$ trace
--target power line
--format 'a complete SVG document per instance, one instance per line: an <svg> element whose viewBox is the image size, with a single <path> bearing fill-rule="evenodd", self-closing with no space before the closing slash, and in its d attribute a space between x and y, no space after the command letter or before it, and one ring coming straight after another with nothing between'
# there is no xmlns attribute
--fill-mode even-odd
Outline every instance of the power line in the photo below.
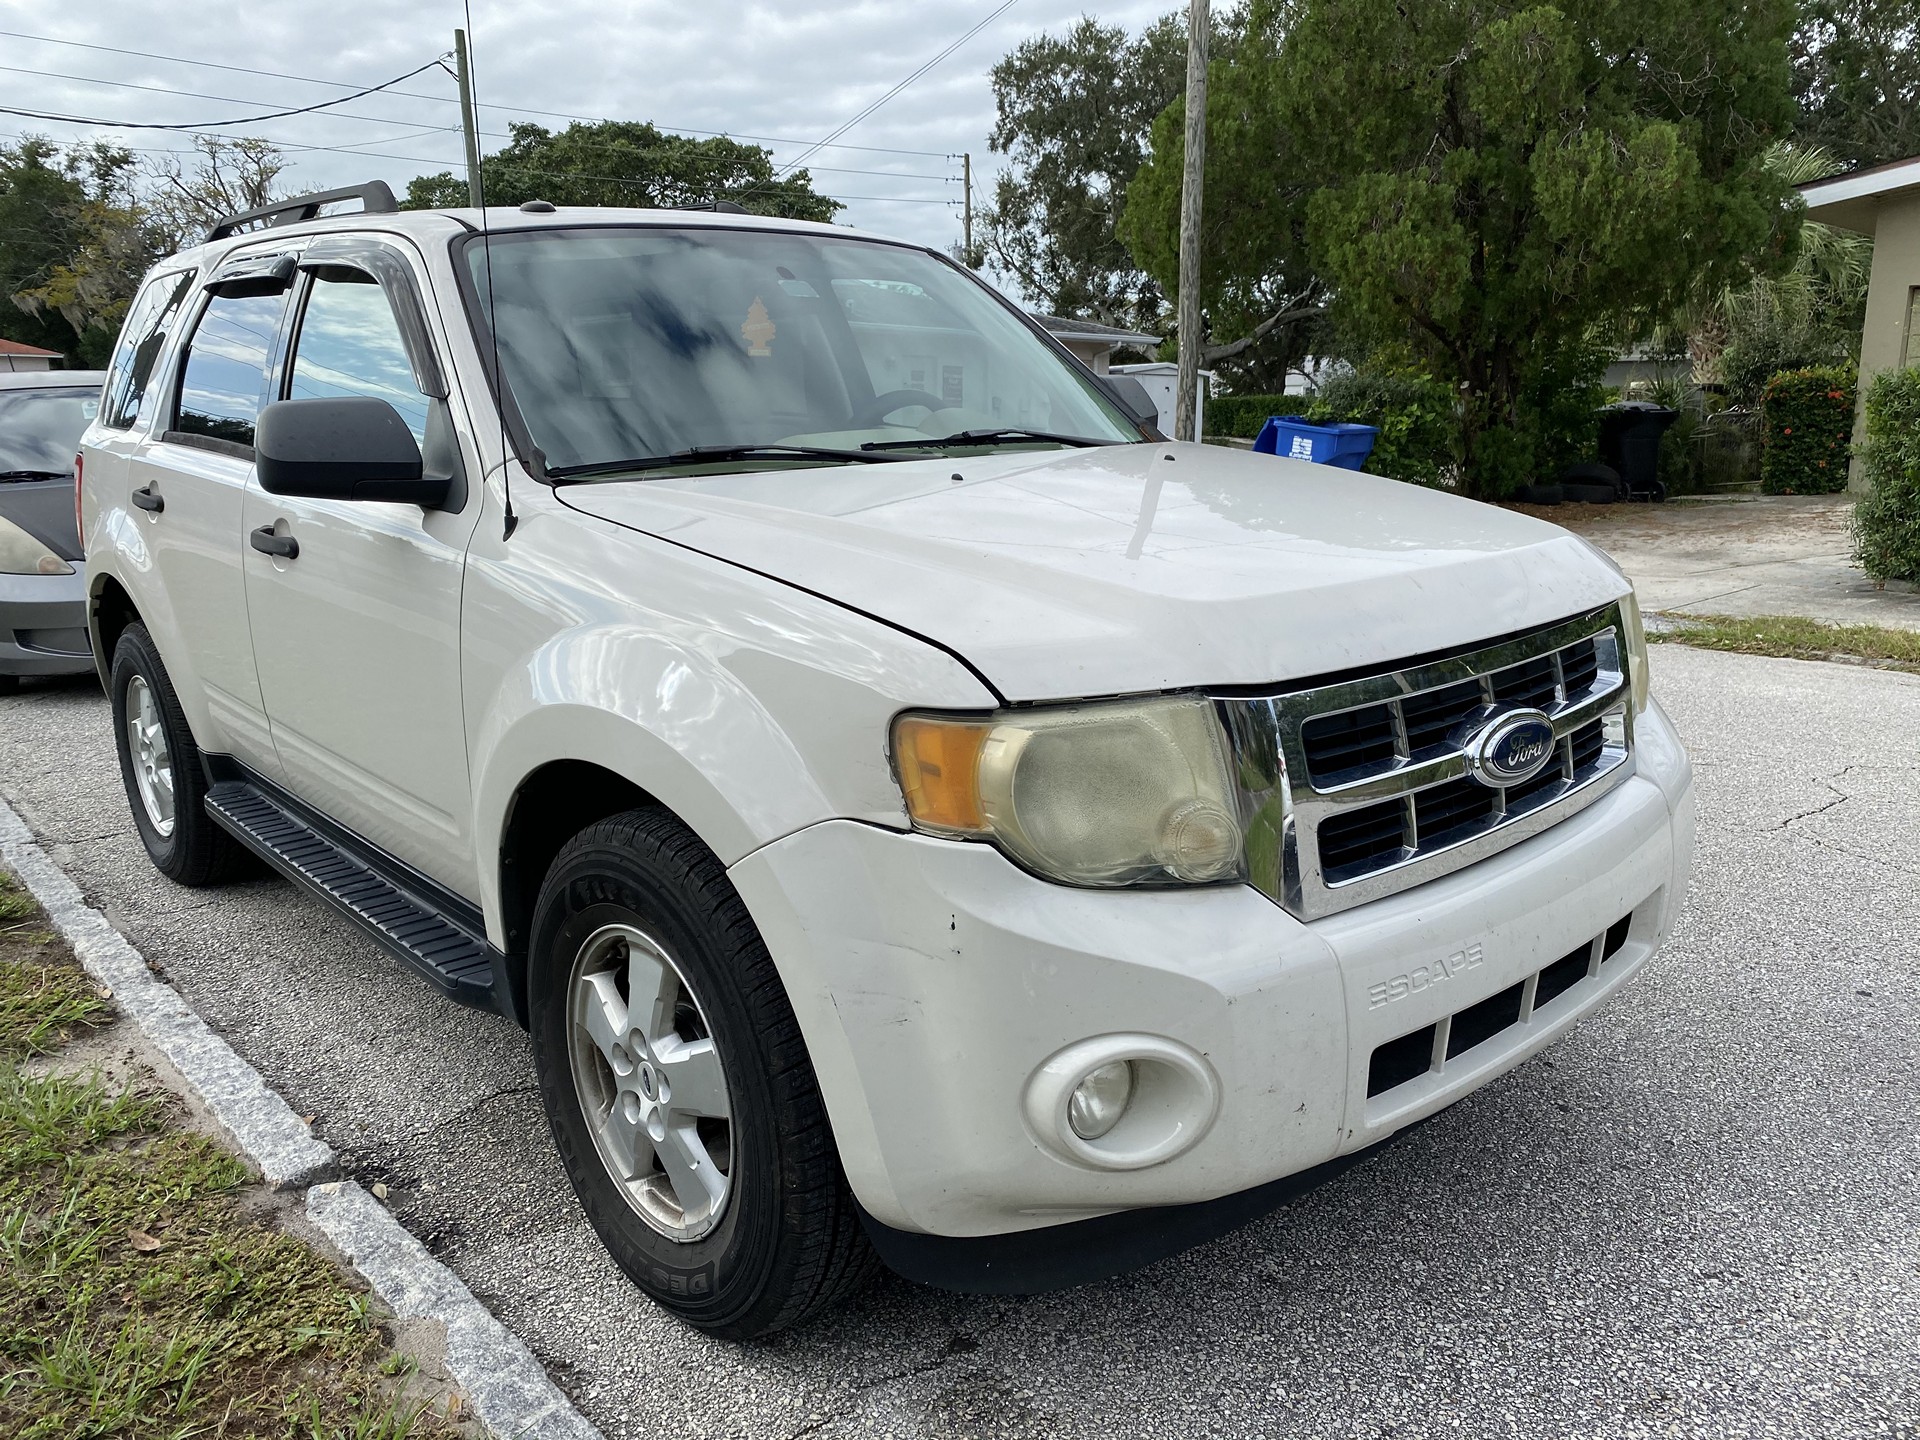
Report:
<svg viewBox="0 0 1920 1440"><path fill-rule="evenodd" d="M145 59L346 89L354 88L352 83L259 69L20 32L0 31L0 38L12 38ZM936 152L895 147L819 142L789 137L774 137L679 125L667 125L660 127L680 133L713 136L771 144L948 159L955 158L951 152ZM477 108L593 123L603 117L484 102ZM444 102L446 97L388 88L385 92L393 96ZM344 96L342 102L356 97Z"/></svg>
<svg viewBox="0 0 1920 1440"><path fill-rule="evenodd" d="M369 87L354 94L306 106L258 115L193 123L132 122L92 117L75 117L0 105L0 113L42 120L128 129L150 129L172 131L196 131L225 126L249 124L311 113L372 94L438 65L441 61L437 58L381 85ZM382 123L396 123L388 119Z"/></svg>
<svg viewBox="0 0 1920 1440"><path fill-rule="evenodd" d="M19 67L0 65L0 72L28 75L38 78L86 83L120 89L245 105L262 103L245 99L203 92L189 91L160 86L59 72L48 72ZM333 118L349 119L389 125L410 123L396 117L370 115L336 110L330 112ZM447 103L448 97L424 97L438 99L440 103ZM343 97L338 103L345 103L353 97Z"/></svg>
<svg viewBox="0 0 1920 1440"><path fill-rule="evenodd" d="M982 20L896 85L884 95L832 132L823 140L783 167L779 175L795 169L820 148L824 148L866 119L958 50L1019 1L1005 0Z"/></svg>

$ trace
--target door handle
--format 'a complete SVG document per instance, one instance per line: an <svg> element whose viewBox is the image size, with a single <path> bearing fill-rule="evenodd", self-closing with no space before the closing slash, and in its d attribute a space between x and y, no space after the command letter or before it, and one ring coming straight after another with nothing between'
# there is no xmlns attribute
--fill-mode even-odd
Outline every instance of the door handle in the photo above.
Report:
<svg viewBox="0 0 1920 1440"><path fill-rule="evenodd" d="M162 512L165 507L164 498L153 491L151 484L132 491L130 497L134 505L143 510L156 514Z"/></svg>
<svg viewBox="0 0 1920 1440"><path fill-rule="evenodd" d="M257 528L250 532L249 543L256 550L269 555L290 559L297 558L299 551L297 539L291 535L277 535L271 525Z"/></svg>

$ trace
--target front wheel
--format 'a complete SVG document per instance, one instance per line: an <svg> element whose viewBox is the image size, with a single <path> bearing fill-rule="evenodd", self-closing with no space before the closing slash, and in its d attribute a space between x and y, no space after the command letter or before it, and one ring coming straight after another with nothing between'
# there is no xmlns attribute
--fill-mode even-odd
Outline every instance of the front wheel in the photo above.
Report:
<svg viewBox="0 0 1920 1440"><path fill-rule="evenodd" d="M533 1050L554 1140L587 1217L618 1264L651 1298L690 1325L728 1338L754 1338L790 1326L834 1302L864 1280L875 1266L845 1182L805 1046L771 958L718 860L666 811L644 808L595 824L564 847L549 872L533 918L529 981Z"/></svg>

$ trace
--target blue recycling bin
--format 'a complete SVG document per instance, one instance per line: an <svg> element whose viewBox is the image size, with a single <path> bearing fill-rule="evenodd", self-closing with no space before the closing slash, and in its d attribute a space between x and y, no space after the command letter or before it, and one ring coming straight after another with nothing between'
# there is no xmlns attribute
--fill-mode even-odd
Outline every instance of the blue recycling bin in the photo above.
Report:
<svg viewBox="0 0 1920 1440"><path fill-rule="evenodd" d="M1256 453L1270 454L1353 470L1360 470L1372 449L1379 432L1377 427L1356 423L1310 424L1293 417L1274 416L1267 420L1252 447Z"/></svg>

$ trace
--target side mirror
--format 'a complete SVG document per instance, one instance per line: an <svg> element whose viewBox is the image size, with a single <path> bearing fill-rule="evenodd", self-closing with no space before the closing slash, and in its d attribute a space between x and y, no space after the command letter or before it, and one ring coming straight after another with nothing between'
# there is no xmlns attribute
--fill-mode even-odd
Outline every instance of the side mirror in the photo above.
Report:
<svg viewBox="0 0 1920 1440"><path fill-rule="evenodd" d="M270 494L354 501L390 501L416 504L429 509L441 508L448 498L449 478L424 476L420 447L398 412L386 400L357 396L277 401L266 406L258 417L254 444L257 472L262 488Z"/></svg>
<svg viewBox="0 0 1920 1440"><path fill-rule="evenodd" d="M1159 421L1159 407L1145 387L1137 378L1130 375L1109 375L1103 377L1110 394L1136 423L1157 429Z"/></svg>

